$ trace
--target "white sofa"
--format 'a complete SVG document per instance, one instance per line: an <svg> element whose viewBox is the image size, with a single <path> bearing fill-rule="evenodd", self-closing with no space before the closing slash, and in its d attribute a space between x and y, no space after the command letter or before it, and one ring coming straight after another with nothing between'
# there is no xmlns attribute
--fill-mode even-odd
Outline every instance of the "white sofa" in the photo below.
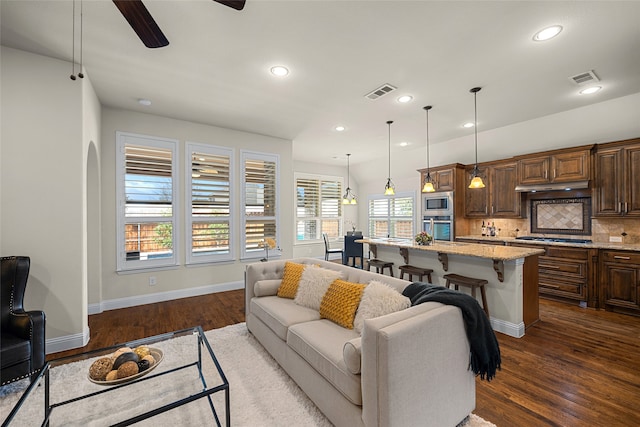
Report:
<svg viewBox="0 0 640 427"><path fill-rule="evenodd" d="M361 336L354 330L344 328L326 319L321 319L318 311L298 305L293 300L276 296L283 275L285 260L249 264L245 271L246 321L248 329L335 426L416 426L453 427L462 422L475 409L475 376L469 369L470 350L460 310L456 307L430 302L365 321ZM367 284L373 279L386 283L401 292L410 282L330 262L309 258L297 258L289 261L341 271L343 280Z"/></svg>

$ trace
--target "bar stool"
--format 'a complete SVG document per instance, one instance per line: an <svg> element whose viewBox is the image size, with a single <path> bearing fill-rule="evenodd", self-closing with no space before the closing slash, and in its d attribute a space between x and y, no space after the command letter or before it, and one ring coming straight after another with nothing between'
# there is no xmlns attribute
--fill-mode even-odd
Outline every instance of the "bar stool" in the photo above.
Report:
<svg viewBox="0 0 640 427"><path fill-rule="evenodd" d="M385 268L389 268L391 278L392 277L394 277L393 272L393 267L394 263L376 259L370 259L368 262L367 267L367 271L369 271L372 266L376 268L376 273L383 274L384 274L384 270Z"/></svg>
<svg viewBox="0 0 640 427"><path fill-rule="evenodd" d="M410 265L403 265L399 267L400 273L400 279L403 279L405 272L409 276L409 280L412 281L414 275L418 276L418 281L422 282L424 276L427 276L428 283L432 283L431 275L433 272L433 270L428 268L423 268Z"/></svg>
<svg viewBox="0 0 640 427"><path fill-rule="evenodd" d="M481 279L472 278L456 274L446 274L442 277L446 279L446 288L450 288L450 284L455 285L455 290L459 290L459 286L463 286L471 288L471 295L475 300L476 294L476 288L480 288L483 306L483 308L488 318L489 316L489 311L486 297L485 286L488 282L487 280Z"/></svg>

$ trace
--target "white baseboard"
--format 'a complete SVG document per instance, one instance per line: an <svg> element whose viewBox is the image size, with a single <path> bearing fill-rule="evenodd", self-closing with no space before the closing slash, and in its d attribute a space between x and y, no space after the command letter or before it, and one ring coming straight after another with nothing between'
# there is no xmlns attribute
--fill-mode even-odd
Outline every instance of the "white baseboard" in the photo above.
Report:
<svg viewBox="0 0 640 427"><path fill-rule="evenodd" d="M132 307L134 306L162 302L177 299L233 290L244 289L244 281L233 282L210 285L192 288L169 291L108 300L102 301L101 303L89 304L88 311L88 315L97 314L109 310Z"/></svg>
<svg viewBox="0 0 640 427"><path fill-rule="evenodd" d="M76 348L84 347L89 342L90 334L89 328L87 326L82 333L75 334L66 336L48 339L46 341L46 354L50 354L68 350Z"/></svg>
<svg viewBox="0 0 640 427"><path fill-rule="evenodd" d="M503 333L510 336L517 338L522 338L525 334L525 327L524 322L517 324L498 319L491 318L491 324L494 330L494 331Z"/></svg>

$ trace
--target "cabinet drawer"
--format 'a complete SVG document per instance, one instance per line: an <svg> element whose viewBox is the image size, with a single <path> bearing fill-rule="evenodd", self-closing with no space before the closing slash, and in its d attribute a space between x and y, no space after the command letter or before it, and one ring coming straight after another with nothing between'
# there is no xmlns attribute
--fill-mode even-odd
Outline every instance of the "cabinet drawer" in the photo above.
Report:
<svg viewBox="0 0 640 427"><path fill-rule="evenodd" d="M589 259L589 249L573 248L568 247L550 246L546 246L546 256L550 257L559 258L573 259L578 260L585 260L585 261Z"/></svg>
<svg viewBox="0 0 640 427"><path fill-rule="evenodd" d="M611 262L629 264L640 264L640 253L634 252L608 251L606 250L601 252L602 261L607 262Z"/></svg>
<svg viewBox="0 0 640 427"><path fill-rule="evenodd" d="M583 283L573 282L555 279L551 277L541 275L539 279L539 293L560 296L567 298L582 300L586 300L586 285Z"/></svg>
<svg viewBox="0 0 640 427"><path fill-rule="evenodd" d="M563 259L553 258L546 256L541 256L539 259L539 271L541 276L543 275L560 276L564 278L572 278L575 280L586 281L587 277L587 261L580 261L568 259Z"/></svg>

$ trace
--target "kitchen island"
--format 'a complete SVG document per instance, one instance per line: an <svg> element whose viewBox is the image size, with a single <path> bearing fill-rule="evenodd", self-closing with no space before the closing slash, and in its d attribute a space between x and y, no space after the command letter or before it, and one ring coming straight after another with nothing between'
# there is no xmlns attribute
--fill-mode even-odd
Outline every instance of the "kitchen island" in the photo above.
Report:
<svg viewBox="0 0 640 427"><path fill-rule="evenodd" d="M357 241L369 245L369 249L375 258L394 263L394 271L403 264L433 269L432 279L433 284L445 286L444 274L451 273L487 280L486 290L488 303L491 315L491 323L494 330L518 338L524 336L525 329L539 320L538 289L538 255L543 254L544 249L486 245L471 243L447 242L436 241L430 245L422 246L409 239L385 238L363 238Z"/></svg>

